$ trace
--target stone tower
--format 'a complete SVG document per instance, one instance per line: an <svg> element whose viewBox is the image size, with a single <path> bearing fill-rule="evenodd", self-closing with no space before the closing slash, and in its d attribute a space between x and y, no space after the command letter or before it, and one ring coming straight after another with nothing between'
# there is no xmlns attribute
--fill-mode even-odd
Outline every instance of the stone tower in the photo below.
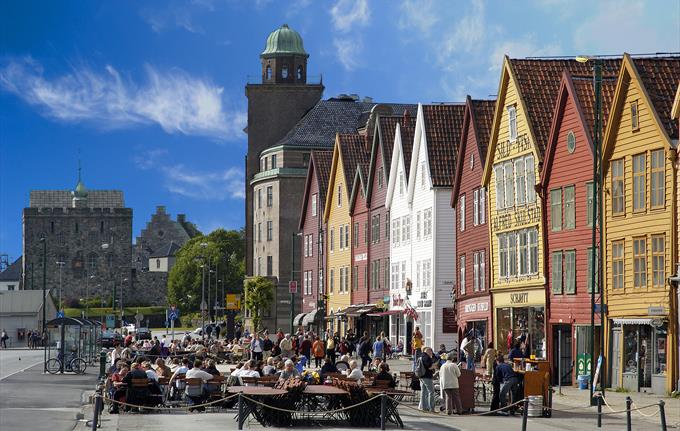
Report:
<svg viewBox="0 0 680 431"><path fill-rule="evenodd" d="M285 24L268 35L264 51L260 55L262 71L260 83L246 84L246 96L248 100L248 150L245 163L246 179L245 183L246 201L245 211L246 229L246 273L253 276L253 211L254 195L251 181L258 172L268 170L270 166L260 166L260 153L284 137L303 116L310 109L321 99L324 89L321 79L314 83L310 83L307 68L307 61L309 54L305 52L301 36Z"/></svg>

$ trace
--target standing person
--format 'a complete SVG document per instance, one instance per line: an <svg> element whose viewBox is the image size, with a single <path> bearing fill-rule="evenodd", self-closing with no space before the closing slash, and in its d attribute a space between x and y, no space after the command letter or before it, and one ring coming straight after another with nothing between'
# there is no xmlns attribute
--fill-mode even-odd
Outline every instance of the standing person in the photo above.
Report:
<svg viewBox="0 0 680 431"><path fill-rule="evenodd" d="M321 367L323 358L324 358L325 352L324 342L317 336L314 342L312 347L312 351L314 355L315 361L315 367L317 368Z"/></svg>
<svg viewBox="0 0 680 431"><path fill-rule="evenodd" d="M461 374L460 370L455 362L456 357L456 353L447 353L447 360L444 365L442 365L439 371L440 386L444 396L446 404L446 409L447 415L452 415L454 408L457 414L462 414L462 404L459 391L459 378Z"/></svg>
<svg viewBox="0 0 680 431"><path fill-rule="evenodd" d="M368 367L371 362L370 354L371 350L371 345L370 338L366 331L359 342L358 352L360 357L362 361L361 367L362 372L367 365Z"/></svg>
<svg viewBox="0 0 680 431"><path fill-rule="evenodd" d="M264 344L260 337L256 332L251 342L250 347L252 355L252 359L258 361L262 361L263 359Z"/></svg>
<svg viewBox="0 0 680 431"><path fill-rule="evenodd" d="M311 363L311 355L312 343L309 335L305 335L301 343L300 344L300 353L308 359L308 363Z"/></svg>
<svg viewBox="0 0 680 431"><path fill-rule="evenodd" d="M373 352L374 358L378 358L383 359L384 357L384 344L382 339L381 336L378 336L373 344Z"/></svg>
<svg viewBox="0 0 680 431"><path fill-rule="evenodd" d="M508 405L508 396L510 396L510 402L512 402L512 396L519 382L518 378L510 364L504 362L504 358L502 354L499 354L497 358L498 364L495 371L496 375L494 380L498 379L499 383L501 384L499 398L500 407L503 408ZM511 409L511 414L514 414L515 408Z"/></svg>
<svg viewBox="0 0 680 431"><path fill-rule="evenodd" d="M485 375L488 377L493 377L494 362L497 355L497 352L494 346L493 342L489 342L482 358L481 363L485 365L486 369L485 370Z"/></svg>
<svg viewBox="0 0 680 431"><path fill-rule="evenodd" d="M5 329L4 328L0 334L0 343L2 346L2 347L6 349L7 347L6 340L9 338L7 333Z"/></svg>
<svg viewBox="0 0 680 431"><path fill-rule="evenodd" d="M335 356L336 344L335 338L333 336L329 336L327 341L326 344L326 354L329 361L333 364L335 364L336 358Z"/></svg>
<svg viewBox="0 0 680 431"><path fill-rule="evenodd" d="M281 350L281 356L284 358L291 358L293 355L293 344L289 334L285 334L284 338L280 340L279 345L279 346Z"/></svg>
<svg viewBox="0 0 680 431"><path fill-rule="evenodd" d="M468 334L465 338L461 344L461 351L465 352L466 364L466 369L474 371L475 360L475 342L472 333L468 333Z"/></svg>
<svg viewBox="0 0 680 431"><path fill-rule="evenodd" d="M264 360L268 359L271 355L271 352L273 348L273 343L269 337L269 336L266 330L263 335L263 356Z"/></svg>
<svg viewBox="0 0 680 431"><path fill-rule="evenodd" d="M412 338L412 345L414 361L414 369L418 359L422 353L423 339L423 335L421 332L419 327L416 327L415 331Z"/></svg>
<svg viewBox="0 0 680 431"><path fill-rule="evenodd" d="M420 380L421 390L419 406L420 410L424 411L435 412L434 408L435 400L433 378L435 360L434 357L433 351L430 347L425 347L417 363L416 370L418 376Z"/></svg>

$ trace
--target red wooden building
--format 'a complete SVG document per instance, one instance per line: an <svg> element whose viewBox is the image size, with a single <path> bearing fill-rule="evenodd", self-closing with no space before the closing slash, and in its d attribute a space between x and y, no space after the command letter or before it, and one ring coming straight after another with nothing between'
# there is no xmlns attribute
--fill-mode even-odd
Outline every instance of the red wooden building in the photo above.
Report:
<svg viewBox="0 0 680 431"><path fill-rule="evenodd" d="M488 343L493 338L493 316L490 290L489 235L487 201L487 192L481 185L495 104L495 100L472 100L468 95L466 102L462 133L454 175L451 202L456 214L456 260L455 264L457 277L456 287L452 293L455 297L455 306L450 307L444 317L444 329L449 332L458 330L458 340L472 331L478 341L475 361L479 361Z"/></svg>
<svg viewBox="0 0 680 431"><path fill-rule="evenodd" d="M300 278L301 284L299 291L302 295L302 309L295 324L301 324L307 328L313 325L317 329L324 328L323 319L326 313L322 301L322 296L325 291L324 284L324 276L325 260L323 239L325 228L322 215L330 172L333 151L315 150L311 152L303 199L299 228L302 234L301 240L302 248L302 261Z"/></svg>
<svg viewBox="0 0 680 431"><path fill-rule="evenodd" d="M558 363L561 357L562 384L576 383L576 375L588 373L584 368L584 356L590 349L591 326L591 267L592 237L593 153L594 94L592 77L573 76L566 70L562 76L543 167L540 184L544 207L544 225L547 268L548 324L547 333L548 357L552 365L553 383L557 383ZM605 70L602 102L605 121L614 94L617 70ZM600 344L599 330L595 330L596 347ZM596 314L596 325L601 324Z"/></svg>

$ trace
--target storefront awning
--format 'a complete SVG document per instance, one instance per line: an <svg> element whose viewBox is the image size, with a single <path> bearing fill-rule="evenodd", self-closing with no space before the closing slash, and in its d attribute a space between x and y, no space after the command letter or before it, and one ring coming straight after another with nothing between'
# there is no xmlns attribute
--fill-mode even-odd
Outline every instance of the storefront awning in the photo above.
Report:
<svg viewBox="0 0 680 431"><path fill-rule="evenodd" d="M403 310L400 310L394 309L392 310L377 312L368 313L367 316L372 317L380 317L394 315L398 315L403 313Z"/></svg>
<svg viewBox="0 0 680 431"><path fill-rule="evenodd" d="M616 319L613 319L614 324L619 325L649 325L652 323L653 319L649 318L620 318Z"/></svg>
<svg viewBox="0 0 680 431"><path fill-rule="evenodd" d="M298 316L297 314L293 320L293 324L294 326L298 326L302 324L302 321L305 316L308 313L299 313Z"/></svg>
<svg viewBox="0 0 680 431"><path fill-rule="evenodd" d="M368 306L362 306L362 307L355 310L349 311L347 312L347 316L357 318L355 317L360 317L366 314L374 311L377 310L375 306L370 305L366 305Z"/></svg>
<svg viewBox="0 0 680 431"><path fill-rule="evenodd" d="M302 320L302 325L304 326L308 326L314 323L320 315L321 310L317 309L315 309L311 312L306 314Z"/></svg>
<svg viewBox="0 0 680 431"><path fill-rule="evenodd" d="M353 316L354 313L358 310L366 306L364 305L352 305L354 306L349 306L341 310L334 315L338 316Z"/></svg>

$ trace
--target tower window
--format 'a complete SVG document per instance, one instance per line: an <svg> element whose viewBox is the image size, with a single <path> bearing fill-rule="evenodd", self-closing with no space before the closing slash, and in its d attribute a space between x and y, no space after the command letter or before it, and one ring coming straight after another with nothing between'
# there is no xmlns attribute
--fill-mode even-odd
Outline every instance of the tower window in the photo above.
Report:
<svg viewBox="0 0 680 431"><path fill-rule="evenodd" d="M288 78L288 67L287 65L283 65L281 72L281 77L284 79Z"/></svg>
<svg viewBox="0 0 680 431"><path fill-rule="evenodd" d="M272 76L272 71L270 66L268 65L267 64L266 71L266 79L267 81L271 80Z"/></svg>
<svg viewBox="0 0 680 431"><path fill-rule="evenodd" d="M297 79L300 80L302 79L303 71L303 70L302 66L298 66L297 71Z"/></svg>
<svg viewBox="0 0 680 431"><path fill-rule="evenodd" d="M161 263L160 259L156 259L156 268L159 269L160 269L161 265Z"/></svg>

